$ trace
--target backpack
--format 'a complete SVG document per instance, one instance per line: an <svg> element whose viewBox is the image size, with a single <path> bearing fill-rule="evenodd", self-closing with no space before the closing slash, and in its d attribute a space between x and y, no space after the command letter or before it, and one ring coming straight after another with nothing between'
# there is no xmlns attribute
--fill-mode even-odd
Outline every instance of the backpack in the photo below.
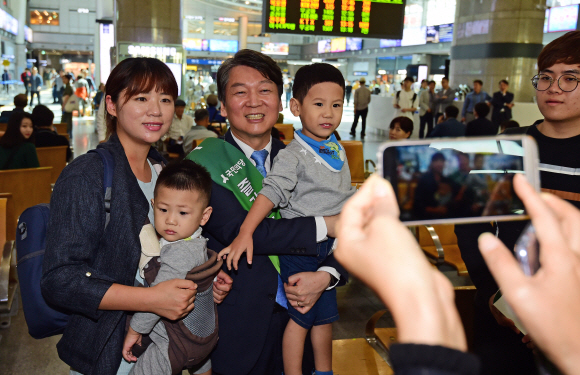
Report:
<svg viewBox="0 0 580 375"><path fill-rule="evenodd" d="M42 271L46 242L47 227L50 213L49 204L39 204L25 210L19 218L16 237L17 263L17 268L22 300L23 310L30 335L36 339L44 338L63 333L69 319L69 314L54 309L46 303L41 293L41 283ZM96 152L101 157L104 167L104 182L106 218L105 229L110 221L110 206L114 164L114 160L109 151L103 148L89 151Z"/></svg>

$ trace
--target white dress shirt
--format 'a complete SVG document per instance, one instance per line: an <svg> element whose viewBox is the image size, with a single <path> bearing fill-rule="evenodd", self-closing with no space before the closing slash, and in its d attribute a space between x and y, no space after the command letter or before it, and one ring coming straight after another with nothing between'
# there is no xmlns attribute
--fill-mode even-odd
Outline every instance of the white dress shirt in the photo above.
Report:
<svg viewBox="0 0 580 375"><path fill-rule="evenodd" d="M181 120L174 114L172 123L167 134L168 137L172 139L177 140L185 135L191 128L194 124L194 118L188 115L183 114Z"/></svg>
<svg viewBox="0 0 580 375"><path fill-rule="evenodd" d="M315 217L316 229L316 236L317 242L321 242L327 240L327 227L325 221L323 217ZM234 140L238 145L244 154L253 165L256 165L255 161L251 158L252 153L259 150L255 150L251 147L236 137L233 132L230 132ZM271 168L271 158L272 140L272 136L267 145L263 149L268 150L268 156L265 161L264 166L268 174ZM317 271L324 271L332 275L338 280L340 280L340 273L337 272L335 268L331 267L320 267ZM338 282L334 285L331 285L327 290L335 287Z"/></svg>

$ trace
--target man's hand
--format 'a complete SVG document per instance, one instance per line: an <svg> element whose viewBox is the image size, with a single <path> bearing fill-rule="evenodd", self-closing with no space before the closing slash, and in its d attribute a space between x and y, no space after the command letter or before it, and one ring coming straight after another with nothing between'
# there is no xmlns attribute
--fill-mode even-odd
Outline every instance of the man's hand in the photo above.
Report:
<svg viewBox="0 0 580 375"><path fill-rule="evenodd" d="M233 283L233 279L226 273L222 270L220 270L213 284L213 289L214 303L218 304L222 303L229 293L231 291Z"/></svg>
<svg viewBox="0 0 580 375"><path fill-rule="evenodd" d="M463 116L461 119L461 122L465 122L466 120L465 116L464 118Z"/></svg>
<svg viewBox="0 0 580 375"><path fill-rule="evenodd" d="M247 263L252 265L253 257L253 239L251 234L247 234L240 232L238 236L234 240L231 245L223 249L218 255L219 258L223 257L227 255L227 268L231 271L232 267L232 263L235 270L237 271L239 260L245 251L247 254Z"/></svg>
<svg viewBox="0 0 580 375"><path fill-rule="evenodd" d="M309 311L329 285L331 277L329 273L321 271L315 272L304 272L292 275L288 280L288 284L284 284L286 295L289 303L298 311L304 314Z"/></svg>
<svg viewBox="0 0 580 375"><path fill-rule="evenodd" d="M141 345L142 339L142 335L133 330L129 325L128 331L123 344L122 354L124 359L128 362L136 362L137 358L132 353L132 349L133 345L138 344L136 345Z"/></svg>

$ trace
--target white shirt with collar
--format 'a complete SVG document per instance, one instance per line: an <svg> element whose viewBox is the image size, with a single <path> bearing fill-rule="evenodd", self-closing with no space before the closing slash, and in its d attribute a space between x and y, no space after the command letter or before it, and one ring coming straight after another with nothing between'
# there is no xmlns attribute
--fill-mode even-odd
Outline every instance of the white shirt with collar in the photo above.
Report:
<svg viewBox="0 0 580 375"><path fill-rule="evenodd" d="M327 240L327 229L325 221L323 217L315 217L317 242L321 242ZM237 144L248 159L254 166L256 165L255 161L251 157L254 151L262 151L260 150L255 150L234 135L234 134L231 130L230 133ZM272 162L271 159L272 137L270 136L269 142L262 150L268 150L268 156L265 161L264 166L268 174L270 171ZM332 275L338 280L340 280L340 273L337 272L335 268L329 267L320 267L317 271L324 271ZM327 290L334 288L338 283L330 286Z"/></svg>
<svg viewBox="0 0 580 375"><path fill-rule="evenodd" d="M188 132L194 124L194 118L188 115L183 114L181 119L178 118L176 114L174 114L172 123L167 134L168 137L172 139L177 140Z"/></svg>

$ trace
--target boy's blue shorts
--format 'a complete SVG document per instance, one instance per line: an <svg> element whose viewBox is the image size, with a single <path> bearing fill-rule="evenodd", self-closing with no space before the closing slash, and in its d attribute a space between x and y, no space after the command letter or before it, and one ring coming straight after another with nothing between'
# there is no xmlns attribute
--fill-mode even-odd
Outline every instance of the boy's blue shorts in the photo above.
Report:
<svg viewBox="0 0 580 375"><path fill-rule="evenodd" d="M339 319L336 296L336 289L334 289L324 291L314 306L304 315L288 303L288 312L291 319L303 328L308 329L315 325L321 325L331 323ZM332 237L327 240L317 244L317 256L291 256L289 255L279 256L281 276L282 280L287 284L289 276L302 272L316 272L320 265L328 256L335 240Z"/></svg>

